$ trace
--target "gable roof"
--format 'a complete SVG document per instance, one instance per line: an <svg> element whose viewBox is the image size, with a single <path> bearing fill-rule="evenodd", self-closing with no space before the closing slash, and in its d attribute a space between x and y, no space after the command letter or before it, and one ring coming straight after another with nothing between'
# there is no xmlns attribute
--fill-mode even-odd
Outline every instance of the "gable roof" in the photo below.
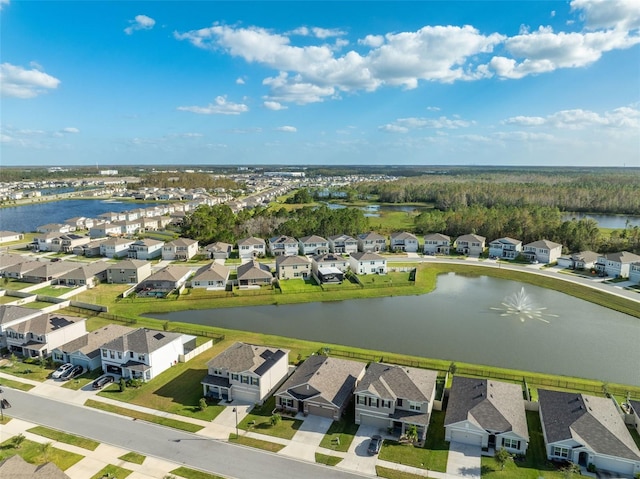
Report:
<svg viewBox="0 0 640 479"><path fill-rule="evenodd" d="M203 267L197 270L192 280L193 281L211 280L218 281L224 281L228 280L229 274L229 268L216 262L212 262L211 264L203 266Z"/></svg>
<svg viewBox="0 0 640 479"><path fill-rule="evenodd" d="M44 263L40 266L29 271L25 273L25 276L47 278L51 276L58 276L71 271L78 268L78 264L67 261L61 261L55 262Z"/></svg>
<svg viewBox="0 0 640 479"><path fill-rule="evenodd" d="M101 347L104 349L119 351L123 352L130 351L147 354L157 350L171 342L182 336L180 333L175 333L163 331L153 330L145 328L138 328L122 335L106 343Z"/></svg>
<svg viewBox="0 0 640 479"><path fill-rule="evenodd" d="M283 357L288 356L289 350L271 348L249 344L241 342L236 342L206 363L208 368L219 368L239 373L249 371L254 373L259 376L263 375Z"/></svg>
<svg viewBox="0 0 640 479"><path fill-rule="evenodd" d="M312 257L312 260L317 263L330 262L345 262L343 263L349 262L347 258L335 253L327 253L320 255L316 255Z"/></svg>
<svg viewBox="0 0 640 479"><path fill-rule="evenodd" d="M255 237L250 237L239 240L238 241L238 245L241 246L248 245L246 246L253 245L265 245L265 240L261 238Z"/></svg>
<svg viewBox="0 0 640 479"><path fill-rule="evenodd" d="M41 313L38 311L33 309L15 305L0 305L0 325L31 316L34 316Z"/></svg>
<svg viewBox="0 0 640 479"><path fill-rule="evenodd" d="M542 423L548 442L552 443L572 439L597 453L633 460L640 461L640 452L629 432L612 399L573 393L538 389L539 401Z"/></svg>
<svg viewBox="0 0 640 479"><path fill-rule="evenodd" d="M31 464L25 461L20 455L16 454L0 462L0 476L5 478L20 479L71 479L68 475L58 468L54 463L50 462L40 465Z"/></svg>
<svg viewBox="0 0 640 479"><path fill-rule="evenodd" d="M432 401L437 377L437 371L401 366L397 366L384 363L371 363L368 367L365 374L357 388L355 393L366 392L383 399L394 400L401 398L417 402Z"/></svg>
<svg viewBox="0 0 640 479"><path fill-rule="evenodd" d="M640 256L626 251L621 252L609 253L602 255L606 260L625 264L640 261Z"/></svg>
<svg viewBox="0 0 640 479"><path fill-rule="evenodd" d="M237 267L237 276L238 280L243 279L260 279L273 278L270 268L266 265L254 260L243 264Z"/></svg>
<svg viewBox="0 0 640 479"><path fill-rule="evenodd" d="M478 242L482 243L485 242L486 238L482 236L474 234L465 234L467 235L462 235L457 238L455 242Z"/></svg>
<svg viewBox="0 0 640 479"><path fill-rule="evenodd" d="M51 313L45 313L35 317L30 318L25 321L16 324L10 328L19 333L32 333L36 335L44 335L82 321L86 321L86 318L62 315Z"/></svg>
<svg viewBox="0 0 640 479"><path fill-rule="evenodd" d="M19 255L7 254L0 254L0 268L5 268L12 265L21 263L26 261L25 258Z"/></svg>
<svg viewBox="0 0 640 479"><path fill-rule="evenodd" d="M395 232L390 235L391 240L404 240L409 239L416 240L417 242L417 238L414 234L407 232Z"/></svg>
<svg viewBox="0 0 640 479"><path fill-rule="evenodd" d="M358 252L350 254L351 258L353 258L358 261L385 261L385 258L375 253L369 252Z"/></svg>
<svg viewBox="0 0 640 479"><path fill-rule="evenodd" d="M276 265L279 267L283 266L296 265L305 265L310 264L310 260L303 256L295 255L297 256L280 256L276 257Z"/></svg>
<svg viewBox="0 0 640 479"><path fill-rule="evenodd" d="M302 400L314 397L321 399L338 407L342 407L350 399L357 381L365 369L365 363L329 357L321 355L313 355L306 359L295 371L279 389L275 394L281 394L287 392L292 396ZM308 385L309 394L297 394L290 390L303 385Z"/></svg>
<svg viewBox="0 0 640 479"><path fill-rule="evenodd" d="M127 333L134 331L134 329L126 326L115 324L110 324L88 333L80 337L68 342L63 345L56 348L68 354L78 351L90 358L94 358L100 354L100 348L105 344Z"/></svg>
<svg viewBox="0 0 640 479"><path fill-rule="evenodd" d="M306 236L299 239L299 242L304 243L328 243L327 239L324 238L317 235L309 235L311 236Z"/></svg>
<svg viewBox="0 0 640 479"><path fill-rule="evenodd" d="M583 251L571 254L571 259L575 261L581 261L587 263L596 261L599 256L601 256L597 253L592 251Z"/></svg>
<svg viewBox="0 0 640 479"><path fill-rule="evenodd" d="M522 243L522 241L508 237L504 237L493 240L489 243L491 244L495 243L504 244L510 244L517 245Z"/></svg>
<svg viewBox="0 0 640 479"><path fill-rule="evenodd" d="M498 432L504 432L511 431L528 440L528 431L522 389L520 385L497 381L455 376L451 386L445 420L445 426L467 420L487 431Z"/></svg>
<svg viewBox="0 0 640 479"><path fill-rule="evenodd" d="M543 239L541 240L535 241L531 243L526 244L525 247L539 248L550 249L548 250L554 249L560 247L562 247L562 245L549 240Z"/></svg>
<svg viewBox="0 0 640 479"><path fill-rule="evenodd" d="M298 245L298 241L294 238L284 235L279 236L273 237L269 239L270 244L275 244L273 245L282 244L293 244Z"/></svg>
<svg viewBox="0 0 640 479"><path fill-rule="evenodd" d="M369 232L367 233L363 233L358 235L359 240L376 241L386 241L385 237L377 233L373 232Z"/></svg>
<svg viewBox="0 0 640 479"><path fill-rule="evenodd" d="M187 247L198 243L198 241L193 239L185 238L180 237L172 241L165 244L165 247L169 246L172 247L183 246L187 246Z"/></svg>
<svg viewBox="0 0 640 479"><path fill-rule="evenodd" d="M426 240L433 240L446 241L450 242L451 239L450 236L439 233L432 233L434 234L429 234L424 236L425 241Z"/></svg>
<svg viewBox="0 0 640 479"><path fill-rule="evenodd" d="M96 262L81 266L70 271L60 276L60 279L81 279L86 280L90 278L98 275L105 272L108 268L108 264L102 261Z"/></svg>
<svg viewBox="0 0 640 479"><path fill-rule="evenodd" d="M215 252L225 252L230 253L234 246L228 243L218 241L218 242L213 243L206 246L206 251Z"/></svg>
<svg viewBox="0 0 640 479"><path fill-rule="evenodd" d="M153 274L144 280L144 282L162 281L166 281L177 282L183 279L187 276L191 274L191 269L188 267L173 265L169 265Z"/></svg>
<svg viewBox="0 0 640 479"><path fill-rule="evenodd" d="M141 260L131 259L124 260L117 262L119 263L110 264L107 269L110 270L116 270L120 269L131 270L138 270L146 265L151 265L147 261Z"/></svg>
<svg viewBox="0 0 640 479"><path fill-rule="evenodd" d="M344 234L339 234L341 235L337 235L329 236L328 239L333 242L357 242L357 240L351 236Z"/></svg>
<svg viewBox="0 0 640 479"><path fill-rule="evenodd" d="M133 245L150 247L151 246L155 246L160 244L164 244L164 242L160 240L158 240L151 238L144 238L142 239L136 240L133 244Z"/></svg>

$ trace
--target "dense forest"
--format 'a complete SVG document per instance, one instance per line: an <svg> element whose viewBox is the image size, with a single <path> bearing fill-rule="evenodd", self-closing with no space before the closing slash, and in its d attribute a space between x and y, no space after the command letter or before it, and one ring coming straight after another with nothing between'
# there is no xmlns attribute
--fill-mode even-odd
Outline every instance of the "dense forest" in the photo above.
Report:
<svg viewBox="0 0 640 479"><path fill-rule="evenodd" d="M143 176L140 183L131 185L131 188L137 189L141 187L174 188L183 188L188 189L203 188L211 192L217 188L234 191L243 189L244 185L240 184L233 180L224 176L216 176L206 173L195 173L177 172L173 173L165 172L157 172Z"/></svg>

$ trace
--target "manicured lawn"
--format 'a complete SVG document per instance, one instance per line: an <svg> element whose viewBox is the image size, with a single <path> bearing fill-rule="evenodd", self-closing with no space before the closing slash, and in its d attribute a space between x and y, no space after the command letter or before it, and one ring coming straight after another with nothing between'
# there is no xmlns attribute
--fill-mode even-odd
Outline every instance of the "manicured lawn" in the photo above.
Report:
<svg viewBox="0 0 640 479"><path fill-rule="evenodd" d="M143 463L146 458L146 456L134 452L130 452L128 453L123 455L118 458L119 459L129 462L142 465Z"/></svg>
<svg viewBox="0 0 640 479"><path fill-rule="evenodd" d="M11 438L0 444L0 461L17 454L21 456L26 461L33 464L42 464L46 462L52 462L63 471L69 468L84 458L81 455L51 447L49 451L44 455L42 444L26 439L22 442L19 449L14 448L12 444Z"/></svg>
<svg viewBox="0 0 640 479"><path fill-rule="evenodd" d="M170 474L174 474L187 479L225 479L220 476L192 469L185 467L180 467L171 471L170 470Z"/></svg>
<svg viewBox="0 0 640 479"><path fill-rule="evenodd" d="M73 290L74 288L59 286L52 285L33 291L34 295L35 294L54 297L58 297Z"/></svg>
<svg viewBox="0 0 640 479"><path fill-rule="evenodd" d="M306 280L298 279L292 279L286 280L279 280L279 284L281 289L283 293L296 292L305 292L303 291L314 292L321 291L320 287L315 282L313 279Z"/></svg>
<svg viewBox="0 0 640 479"><path fill-rule="evenodd" d="M271 452L277 452L284 448L284 445L280 444L252 438L248 437L241 436L237 437L233 432L229 437L229 442L243 445L264 450Z"/></svg>
<svg viewBox="0 0 640 479"><path fill-rule="evenodd" d="M27 430L29 432L35 434L60 442L72 445L93 451L101 444L96 441L60 431L41 426L37 426Z"/></svg>
<svg viewBox="0 0 640 479"><path fill-rule="evenodd" d="M334 466L341 462L343 458L335 456L331 456L319 453L315 453L315 462L318 463L330 466Z"/></svg>
<svg viewBox="0 0 640 479"><path fill-rule="evenodd" d="M101 479L105 477L113 478L118 479L124 479L130 475L133 471L122 468L118 466L112 465L107 465L92 477L91 479Z"/></svg>
<svg viewBox="0 0 640 479"><path fill-rule="evenodd" d="M52 306L53 303L46 302L42 301L34 301L21 305L23 307L31 309L41 309L47 307Z"/></svg>
<svg viewBox="0 0 640 479"><path fill-rule="evenodd" d="M38 364L25 363L20 359L16 359L0 367L1 372L13 375L19 377L37 381L45 381L56 368L43 367ZM0 383L4 383L5 379L0 379Z"/></svg>
<svg viewBox="0 0 640 479"><path fill-rule="evenodd" d="M396 273L389 273L385 275L365 275L359 276L360 281L365 287L370 286L389 285L389 286L394 284L399 285L408 285L413 283L409 281L409 273L398 272Z"/></svg>
<svg viewBox="0 0 640 479"><path fill-rule="evenodd" d="M196 432L202 429L204 427L198 425L160 416L149 414L126 408L104 403L89 399L83 404L86 406L105 411L146 421L164 426L191 432Z"/></svg>
<svg viewBox="0 0 640 479"><path fill-rule="evenodd" d="M17 300L21 298L19 298L14 296L10 296L5 294L6 295L0 296L0 304L7 304Z"/></svg>
<svg viewBox="0 0 640 479"><path fill-rule="evenodd" d="M403 444L393 441L385 440L379 455L380 459L429 470L441 472L446 472L446 467L449 449L449 445L444 439L444 423L445 411L433 411L430 422L424 447L419 447L409 444Z"/></svg>
<svg viewBox="0 0 640 479"><path fill-rule="evenodd" d="M27 287L32 286L34 286L34 283L24 282L18 280L10 279L9 278L8 282L3 281L2 286L4 289L11 290L20 290ZM18 299L20 298L16 298L14 299Z"/></svg>
<svg viewBox="0 0 640 479"><path fill-rule="evenodd" d="M270 421L275 405L275 397L271 396L262 406L256 407L240 422L239 426L241 429L248 430L250 429L258 433L286 439L291 439L295 434L302 424L302 421L283 416L280 422L273 426ZM251 428L248 426L253 422Z"/></svg>
<svg viewBox="0 0 640 479"><path fill-rule="evenodd" d="M424 479L425 476L418 475L394 469L391 469L380 466L376 466L376 473L378 477L389 479Z"/></svg>
<svg viewBox="0 0 640 479"><path fill-rule="evenodd" d="M343 417L340 421L333 421L327 432L320 443L320 447L344 452L348 451L350 445L359 427L355 422L354 406L352 402L347 408Z"/></svg>
<svg viewBox="0 0 640 479"><path fill-rule="evenodd" d="M15 389L23 391L27 391L31 390L34 386L30 384L25 383L4 378L0 378L0 385L6 386ZM6 372L4 369L0 369L1 372Z"/></svg>

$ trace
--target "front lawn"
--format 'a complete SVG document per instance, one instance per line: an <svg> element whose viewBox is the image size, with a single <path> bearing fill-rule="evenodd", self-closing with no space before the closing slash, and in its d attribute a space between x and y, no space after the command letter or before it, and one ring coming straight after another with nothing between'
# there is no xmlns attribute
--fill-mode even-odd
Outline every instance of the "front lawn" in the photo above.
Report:
<svg viewBox="0 0 640 479"><path fill-rule="evenodd" d="M96 441L60 431L41 426L36 426L26 431L35 434L60 442L72 445L93 451L101 444Z"/></svg>
<svg viewBox="0 0 640 479"><path fill-rule="evenodd" d="M304 421L289 418L285 416L276 424L271 424L272 412L275 408L275 397L271 396L262 406L257 406L240 422L239 427L244 430L252 430L258 433L291 440Z"/></svg>
<svg viewBox="0 0 640 479"><path fill-rule="evenodd" d="M144 461L146 458L146 456L134 452L130 452L128 453L123 455L118 458L119 459L128 462L141 465Z"/></svg>
<svg viewBox="0 0 640 479"><path fill-rule="evenodd" d="M43 464L47 462L52 462L59 468L64 471L83 459L82 455L77 454L52 447L45 449L43 444L25 439L21 444L19 449L15 448L12 443L12 437L0 444L0 461L17 454L21 456L26 461L32 464Z"/></svg>
<svg viewBox="0 0 640 479"><path fill-rule="evenodd" d="M174 474L187 479L225 479L220 476L192 469L183 466L173 470L169 474Z"/></svg>
<svg viewBox="0 0 640 479"><path fill-rule="evenodd" d="M41 382L48 378L55 368L45 366L45 368L39 364L29 362L25 362L21 359L16 358L10 359L0 367L1 372L24 378ZM4 382L4 379L0 381Z"/></svg>
<svg viewBox="0 0 640 479"><path fill-rule="evenodd" d="M315 462L321 464L327 465L330 466L335 466L341 462L343 458L335 456L331 456L319 453L315 453Z"/></svg>
<svg viewBox="0 0 640 479"><path fill-rule="evenodd" d="M106 477L116 479L124 479L130 475L133 471L116 466L111 464L106 466L97 473L93 475L91 479L102 479Z"/></svg>
<svg viewBox="0 0 640 479"><path fill-rule="evenodd" d="M425 476L413 474L408 472L402 471L395 469L386 468L381 466L376 466L376 475L383 478L388 479L423 479Z"/></svg>
<svg viewBox="0 0 640 479"><path fill-rule="evenodd" d="M352 442L359 427L359 425L355 424L355 415L353 401L347 408L343 417L338 421L333 421L321 442L320 447L331 449L338 451L347 452Z"/></svg>
<svg viewBox="0 0 640 479"><path fill-rule="evenodd" d="M237 436L233 432L229 437L228 442L235 443L276 453L285 447L285 446L281 444L243 436Z"/></svg>

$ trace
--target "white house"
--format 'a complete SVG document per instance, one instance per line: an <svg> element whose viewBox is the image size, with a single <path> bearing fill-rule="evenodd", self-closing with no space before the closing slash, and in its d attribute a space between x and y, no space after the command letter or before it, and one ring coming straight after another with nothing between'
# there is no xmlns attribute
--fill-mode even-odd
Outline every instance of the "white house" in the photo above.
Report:
<svg viewBox="0 0 640 479"><path fill-rule="evenodd" d="M111 373L120 375L125 378L141 379L147 381L152 379L179 362L179 357L195 347L196 338L192 336L169 332L139 328L124 334L106 343L100 348L102 368L105 373Z"/></svg>
<svg viewBox="0 0 640 479"><path fill-rule="evenodd" d="M613 398L605 398L575 393L538 389L539 411L542 426L547 458L551 460L563 460L570 461L585 467L592 464L598 469L632 476L640 472L640 452L628 430Z"/></svg>
<svg viewBox="0 0 640 479"><path fill-rule="evenodd" d="M4 243L23 240L25 236L21 233L19 233L11 231L0 231L0 243Z"/></svg>
<svg viewBox="0 0 640 479"><path fill-rule="evenodd" d="M595 252L587 250L575 253L568 256L562 256L558 258L558 266L574 269L578 269L581 270L594 268L597 260L600 255Z"/></svg>
<svg viewBox="0 0 640 479"><path fill-rule="evenodd" d="M294 238L283 235L275 237L269 239L269 250L272 256L294 256L298 254L299 246L298 241Z"/></svg>
<svg viewBox="0 0 640 479"><path fill-rule="evenodd" d="M40 252L49 251L53 251L53 241L61 235L59 233L51 232L47 233L40 233L35 235L32 243L32 247L37 251L42 251Z"/></svg>
<svg viewBox="0 0 640 479"><path fill-rule="evenodd" d="M356 274L362 275L365 274L386 274L387 270L387 260L383 257L375 253L365 252L357 252L349 256L349 263L351 270Z"/></svg>
<svg viewBox="0 0 640 479"><path fill-rule="evenodd" d="M0 348L4 348L7 347L6 337L5 333L6 329L19 323L35 317L41 315L41 311L14 305L0 305Z"/></svg>
<svg viewBox="0 0 640 479"><path fill-rule="evenodd" d="M284 349L272 348L237 342L213 358L207 363L208 373L202 381L204 395L213 397L228 401L240 401L252 404L262 404L269 394L285 380L288 374L288 357L289 351Z"/></svg>
<svg viewBox="0 0 640 479"><path fill-rule="evenodd" d="M411 233L405 232L397 232L390 235L390 251L416 252L419 250L418 238Z"/></svg>
<svg viewBox="0 0 640 479"><path fill-rule="evenodd" d="M317 235L309 235L311 236L306 236L299 239L300 254L305 255L315 255L324 254L329 252L329 244L328 240L324 238Z"/></svg>
<svg viewBox="0 0 640 479"><path fill-rule="evenodd" d="M631 424L636 430L640 435L640 401L634 400L628 400L628 404L630 407L630 414L632 418Z"/></svg>
<svg viewBox="0 0 640 479"><path fill-rule="evenodd" d="M358 235L358 251L363 252L379 252L386 251L386 241L385 237L377 233L373 232L369 232Z"/></svg>
<svg viewBox="0 0 640 479"><path fill-rule="evenodd" d="M89 229L89 234L91 238L98 238L112 236L117 236L121 234L121 228L119 225L111 223L102 223L100 224L94 224L94 226Z"/></svg>
<svg viewBox="0 0 640 479"><path fill-rule="evenodd" d="M266 245L265 240L260 238L254 237L248 237L238 241L238 250L240 259L252 259L258 257L264 257L266 254Z"/></svg>
<svg viewBox="0 0 640 479"><path fill-rule="evenodd" d="M423 250L425 254L429 254L433 255L438 254L443 254L448 255L450 251L451 243L451 238L447 235L442 234L438 233L430 234L424 236L424 243Z"/></svg>
<svg viewBox="0 0 640 479"><path fill-rule="evenodd" d="M483 253L485 246L486 238L479 235L473 234L469 234L460 236L456 240L456 251L461 254L469 255L473 256L477 256Z"/></svg>
<svg viewBox="0 0 640 479"><path fill-rule="evenodd" d="M640 283L640 260L639 262L635 262L630 264L629 271L629 280L635 283Z"/></svg>
<svg viewBox="0 0 640 479"><path fill-rule="evenodd" d="M454 376L450 391L444 424L445 428L445 440L474 445L496 450L503 448L513 454L525 454L529 443L529 437L522 389L521 385L491 380Z"/></svg>
<svg viewBox="0 0 640 479"><path fill-rule="evenodd" d="M312 259L312 271L317 275L319 268L336 268L342 272L346 272L350 267L348 258L332 253L326 253L328 254L314 256Z"/></svg>
<svg viewBox="0 0 640 479"><path fill-rule="evenodd" d="M150 238L144 238L136 241L129 245L127 257L131 259L146 260L152 260L161 257L162 253L162 249L164 245L163 241Z"/></svg>
<svg viewBox="0 0 640 479"><path fill-rule="evenodd" d="M542 264L548 264L556 262L562 253L562 245L545 239L524 245L523 250L523 254L529 261L537 261Z"/></svg>
<svg viewBox="0 0 640 479"><path fill-rule="evenodd" d="M331 236L330 235L328 239L330 252L335 253L343 253L350 254L354 253L358 251L358 241L354 238L350 236L345 234Z"/></svg>
<svg viewBox="0 0 640 479"><path fill-rule="evenodd" d="M196 240L185 238L179 238L165 244L162 249L162 259L171 261L176 260L181 260L185 261L194 257L198 252L198 241Z"/></svg>
<svg viewBox="0 0 640 479"><path fill-rule="evenodd" d="M195 275L191 280L191 288L201 288L211 290L225 290L229 277L230 272L229 268L213 261L211 264L203 266L203 267L196 271Z"/></svg>
<svg viewBox="0 0 640 479"><path fill-rule="evenodd" d="M127 257L129 250L130 245L134 243L134 239L116 238L110 238L100 243L100 255L109 258L114 258Z"/></svg>
<svg viewBox="0 0 640 479"><path fill-rule="evenodd" d="M492 256L503 259L515 259L522 251L522 241L508 237L504 237L491 241L489 244L489 255Z"/></svg>
<svg viewBox="0 0 640 479"><path fill-rule="evenodd" d="M631 264L636 262L640 262L640 256L626 251L609 253L600 256L595 265L596 269L600 272L606 275L614 278L619 277L629 277Z"/></svg>

